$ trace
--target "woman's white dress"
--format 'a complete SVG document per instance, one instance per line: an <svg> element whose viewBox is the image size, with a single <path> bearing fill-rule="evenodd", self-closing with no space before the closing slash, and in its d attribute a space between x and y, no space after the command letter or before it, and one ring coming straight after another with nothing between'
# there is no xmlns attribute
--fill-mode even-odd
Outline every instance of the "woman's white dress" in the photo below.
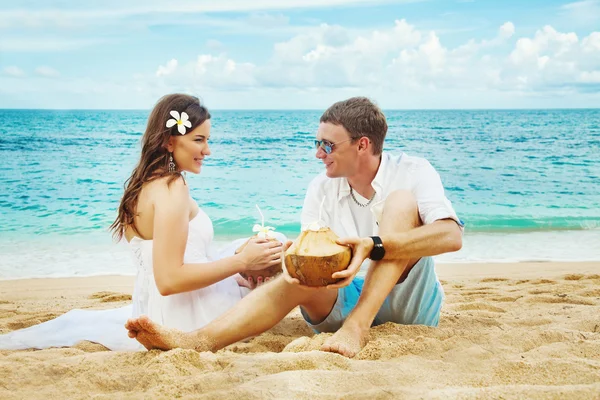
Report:
<svg viewBox="0 0 600 400"><path fill-rule="evenodd" d="M204 288L184 293L167 296L162 296L157 289L153 274L152 253L153 240L144 240L134 237L130 243L137 268L137 273L131 305L117 309L103 310L73 310L53 320L27 328L0 335L0 350L9 350L71 346L83 340L100 343L112 350L137 350L142 349L138 342L128 337L124 325L127 319L145 314L161 325L186 331L191 331L202 327L232 307L247 293L248 289L239 286L234 277L229 277L222 281ZM211 219L200 209L198 213L190 222L184 258L184 263L201 263L233 255L236 248L240 246L246 239L237 240L215 255L211 247L214 233ZM277 235L279 240L285 240L284 235Z"/></svg>

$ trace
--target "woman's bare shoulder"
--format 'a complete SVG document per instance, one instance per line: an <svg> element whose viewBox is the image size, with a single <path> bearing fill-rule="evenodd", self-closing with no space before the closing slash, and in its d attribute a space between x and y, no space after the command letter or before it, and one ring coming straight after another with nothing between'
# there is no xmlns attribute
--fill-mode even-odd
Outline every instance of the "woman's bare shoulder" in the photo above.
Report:
<svg viewBox="0 0 600 400"><path fill-rule="evenodd" d="M183 196L189 197L189 188L183 177L178 177L174 179L170 176L158 178L145 184L143 189L151 198L162 197L170 197L174 196L178 197Z"/></svg>
<svg viewBox="0 0 600 400"><path fill-rule="evenodd" d="M162 177L143 184L137 203L135 221L137 233L129 232L126 236L131 236L134 234L146 239L152 239L152 235L155 217L157 210L169 210L174 209L180 212L187 212L189 201L189 190L183 178L170 179L170 177ZM130 237L126 238L130 241Z"/></svg>

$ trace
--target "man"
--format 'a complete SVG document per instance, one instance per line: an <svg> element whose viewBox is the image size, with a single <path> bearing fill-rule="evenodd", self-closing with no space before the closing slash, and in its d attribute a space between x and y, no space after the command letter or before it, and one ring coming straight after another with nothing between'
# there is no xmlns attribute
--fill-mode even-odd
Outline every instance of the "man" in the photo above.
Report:
<svg viewBox="0 0 600 400"><path fill-rule="evenodd" d="M366 98L358 97L336 103L322 115L317 135L317 158L323 161L326 171L314 179L308 189L301 217L303 229L315 222L328 226L340 237L340 244L353 246L353 257L348 268L332 275L342 281L324 288L305 288L287 274L253 291L232 309L202 329L189 333L177 332L158 326L145 317L128 321L129 336L134 337L148 348L168 349L182 347L213 351L271 328L298 305L307 323L317 332L336 332L322 345L322 350L353 357L367 344L370 326L387 322L437 326L444 295L434 269L433 255L459 250L462 245L462 225L447 198L437 172L426 160L402 154L396 156L382 152L387 129L386 119L380 109ZM356 277L364 262L365 277Z"/></svg>

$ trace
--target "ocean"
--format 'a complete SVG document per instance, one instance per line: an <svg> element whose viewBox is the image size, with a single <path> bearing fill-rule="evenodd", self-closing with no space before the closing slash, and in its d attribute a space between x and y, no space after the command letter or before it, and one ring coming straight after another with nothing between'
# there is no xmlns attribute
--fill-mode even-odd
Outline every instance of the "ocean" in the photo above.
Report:
<svg viewBox="0 0 600 400"><path fill-rule="evenodd" d="M384 150L426 157L440 173L448 197L466 226L463 248L458 252L437 257L440 262L519 261L567 261L600 260L600 110L503 110L415 111L387 110L389 128ZM0 110L0 279L32 277L79 276L111 274L135 274L135 269L126 244L113 242L108 229L115 217L123 186L139 156L140 141L149 111L112 110L102 111ZM225 244L232 239L251 235L252 225L261 221L255 206L260 206L268 224L292 238L300 232L299 218L306 187L312 178L322 171L322 163L314 157L313 141L322 111L254 111L212 110L211 155L206 159L200 176L187 175L192 195L213 220L216 246Z"/></svg>

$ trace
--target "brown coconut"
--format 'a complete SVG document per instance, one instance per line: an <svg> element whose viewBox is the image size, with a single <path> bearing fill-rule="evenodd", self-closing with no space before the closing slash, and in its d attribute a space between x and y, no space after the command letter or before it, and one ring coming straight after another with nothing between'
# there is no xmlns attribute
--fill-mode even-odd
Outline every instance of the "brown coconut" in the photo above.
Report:
<svg viewBox="0 0 600 400"><path fill-rule="evenodd" d="M281 264L279 264L260 270L253 270L242 272L239 274L246 279L252 277L255 282L258 277L266 278L275 276L282 272L282 268ZM247 240L241 247L236 250L236 254L237 254L244 250L248 243ZM269 241L274 241L278 242L278 240L274 238L268 238ZM256 238L257 236L256 234L251 238Z"/></svg>
<svg viewBox="0 0 600 400"><path fill-rule="evenodd" d="M284 259L286 268L291 277L298 279L301 284L308 286L326 286L336 282L340 279L332 279L332 273L345 270L348 266L352 257L352 252L350 247L340 245L336 243L337 236L330 228L322 228L316 231L310 230L303 231L296 240L285 253Z"/></svg>

